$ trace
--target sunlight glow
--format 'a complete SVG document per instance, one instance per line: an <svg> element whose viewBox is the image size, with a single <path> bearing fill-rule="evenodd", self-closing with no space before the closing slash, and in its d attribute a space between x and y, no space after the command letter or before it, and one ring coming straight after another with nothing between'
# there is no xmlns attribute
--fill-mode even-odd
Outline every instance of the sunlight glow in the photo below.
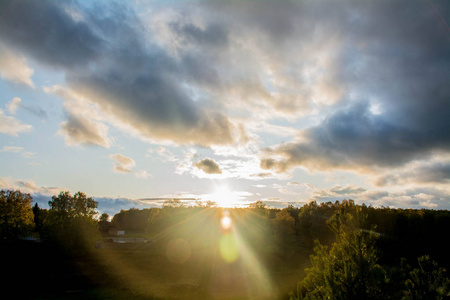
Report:
<svg viewBox="0 0 450 300"><path fill-rule="evenodd" d="M209 199L207 200L211 200L215 202L221 207L231 207L236 204L237 201L239 197L238 196L236 192L230 191L230 190L227 185L222 185L217 187L214 193L208 195Z"/></svg>

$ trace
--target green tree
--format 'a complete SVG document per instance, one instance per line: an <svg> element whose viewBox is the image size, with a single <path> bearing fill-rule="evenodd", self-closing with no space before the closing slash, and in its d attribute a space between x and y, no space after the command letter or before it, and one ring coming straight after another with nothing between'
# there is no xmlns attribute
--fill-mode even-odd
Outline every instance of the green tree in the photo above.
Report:
<svg viewBox="0 0 450 300"><path fill-rule="evenodd" d="M51 201L49 201L49 205L53 216L57 218L59 222L64 222L75 218L82 217L86 217L92 220L97 213L96 208L98 207L98 203L90 197L88 198L83 192L78 192L72 196L68 191L63 191L57 196L53 196Z"/></svg>
<svg viewBox="0 0 450 300"><path fill-rule="evenodd" d="M383 289L386 284L386 273L382 267L378 264L375 245L378 235L371 231L368 233L361 229L352 227L352 216L348 215L344 216L340 215L332 222L332 229L336 231L336 242L332 244L330 249L316 241L315 254L311 256L312 267L306 270L307 276L299 283L298 287L297 294L291 294L291 299L356 299L379 299L383 297Z"/></svg>
<svg viewBox="0 0 450 300"><path fill-rule="evenodd" d="M446 270L440 267L436 262L431 260L429 256L423 256L418 258L419 267L409 272L410 278L406 280L406 294L403 300L438 300L443 299L450 294L450 281L446 274Z"/></svg>
<svg viewBox="0 0 450 300"><path fill-rule="evenodd" d="M276 213L275 217L272 221L274 228L276 240L277 241L279 254L283 256L287 255L289 249L294 249L293 242L294 238L295 226L295 219L292 217L287 208L284 209Z"/></svg>
<svg viewBox="0 0 450 300"><path fill-rule="evenodd" d="M34 225L34 218L31 206L32 200L31 194L26 194L19 191L7 190L2 190L0 193L0 236L4 239L9 240L14 239L18 239L19 237L27 235L32 229Z"/></svg>

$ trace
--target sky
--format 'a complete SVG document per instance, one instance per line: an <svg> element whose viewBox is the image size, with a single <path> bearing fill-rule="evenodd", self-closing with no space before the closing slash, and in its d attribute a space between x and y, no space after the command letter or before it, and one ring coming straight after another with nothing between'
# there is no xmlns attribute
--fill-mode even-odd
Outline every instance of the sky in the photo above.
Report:
<svg viewBox="0 0 450 300"><path fill-rule="evenodd" d="M188 204L194 201L215 201L221 206L242 206L261 200L269 207L301 206L311 201L323 202L350 199L376 207L450 209L450 2L446 0L303 1L299 0L265 1L21 1L1 0L0 5L0 189L17 189L30 194L41 207L48 207L49 198L64 190L85 193L99 202L99 211L113 214L123 209L159 206L167 199L176 198Z"/></svg>

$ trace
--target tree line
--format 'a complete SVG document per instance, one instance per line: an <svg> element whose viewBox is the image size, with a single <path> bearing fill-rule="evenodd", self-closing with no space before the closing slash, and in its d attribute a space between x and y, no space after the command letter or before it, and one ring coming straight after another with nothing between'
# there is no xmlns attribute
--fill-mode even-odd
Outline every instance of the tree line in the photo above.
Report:
<svg viewBox="0 0 450 300"><path fill-rule="evenodd" d="M37 203L32 207L32 198L30 194L12 190L2 190L0 193L0 235L3 241L15 241L22 238L31 237L38 238L45 242L57 244L65 247L81 249L88 247L93 240L100 239L100 234L98 228L98 220L96 219L98 203L92 198L81 192L78 192L72 195L67 191L63 191L58 195L53 196L49 204L50 209L43 209L39 207Z"/></svg>
<svg viewBox="0 0 450 300"><path fill-rule="evenodd" d="M249 245L269 255L275 255L288 259L301 249L310 249L311 267L306 269L306 277L300 282L296 291L291 294L291 299L441 299L450 296L450 283L445 268L450 265L446 238L450 227L450 212L446 210L376 208L364 205L358 205L352 200L318 203L313 201L300 207L291 206L281 209L268 208L262 201L254 202L246 208L228 209L236 227ZM198 202L190 207L175 199L166 201L162 208L136 209L122 210L111 218L107 214L97 215L98 202L81 192L71 195L68 191L53 196L48 209L41 209L37 203L32 207L32 195L10 190L2 190L0 194L0 235L3 241L11 241L31 235L39 236L42 241L62 245L68 249L82 249L91 247L97 241L117 230L124 230L128 233L144 235L160 241L178 236L189 239L198 246L208 246L220 235L219 221L224 210L211 202Z"/></svg>

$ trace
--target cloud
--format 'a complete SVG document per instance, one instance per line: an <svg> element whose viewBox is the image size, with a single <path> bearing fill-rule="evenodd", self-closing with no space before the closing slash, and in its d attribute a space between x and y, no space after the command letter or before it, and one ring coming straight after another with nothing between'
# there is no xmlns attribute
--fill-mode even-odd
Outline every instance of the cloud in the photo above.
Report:
<svg viewBox="0 0 450 300"><path fill-rule="evenodd" d="M131 173L136 164L134 160L121 154L117 153L115 154L111 154L109 157L115 162L113 170L117 173Z"/></svg>
<svg viewBox="0 0 450 300"><path fill-rule="evenodd" d="M150 177L154 177L146 171L144 170L142 170L140 171L135 172L135 177L138 178L145 179Z"/></svg>
<svg viewBox="0 0 450 300"><path fill-rule="evenodd" d="M12 146L3 146L1 150L0 151L1 152L5 152L18 153L22 152L23 148L24 147Z"/></svg>
<svg viewBox="0 0 450 300"><path fill-rule="evenodd" d="M36 154L37 153L26 151L25 152L23 147L15 146L3 146L1 150L0 148L0 152L19 153L20 153L22 157L27 158L34 158Z"/></svg>
<svg viewBox="0 0 450 300"><path fill-rule="evenodd" d="M265 149L260 163L263 169L284 173L296 167L303 167L313 170L326 170L343 169L361 171L398 167L418 159L424 159L436 151L448 152L450 148L449 120L450 90L447 83L450 74L448 66L448 40L434 25L433 12L418 2L407 9L399 2L362 2L357 4L343 1L340 6L319 18L319 23L311 23L311 27L318 31L318 41L324 36L335 37L335 43L330 46L329 57L324 53L316 57L325 67L329 62L329 68L322 68L318 65L302 65L298 70L311 70L314 76L330 69L331 73L324 81L340 88L334 101L318 101L310 97L322 115L320 122L302 131L295 140ZM321 3L309 4L299 2L307 11L321 8ZM310 36L306 34L302 39L306 48L309 44ZM413 27L409 25L412 15L418 18ZM403 10L403 16L393 15L399 9ZM288 30L279 38L290 37ZM443 12L447 4L440 3ZM312 86L318 86L318 82L312 82Z"/></svg>
<svg viewBox="0 0 450 300"><path fill-rule="evenodd" d="M10 113L14 115L15 115L18 109L21 105L21 98L15 97L6 105L6 106Z"/></svg>
<svg viewBox="0 0 450 300"><path fill-rule="evenodd" d="M13 136L18 137L19 133L24 133L32 131L33 127L32 125L26 124L15 118L11 116L6 116L3 111L4 110L0 109L0 132L6 134Z"/></svg>
<svg viewBox="0 0 450 300"><path fill-rule="evenodd" d="M220 168L219 164L212 159L208 158L204 158L206 159L203 159L194 164L195 167L199 169L208 174L222 174L222 170Z"/></svg>
<svg viewBox="0 0 450 300"><path fill-rule="evenodd" d="M447 184L450 182L450 161L438 155L427 160L417 161L411 163L399 169L395 169L374 178L373 183L377 186L381 187L385 186L402 185L420 185L424 186L432 184L432 185Z"/></svg>
<svg viewBox="0 0 450 300"><path fill-rule="evenodd" d="M362 193L366 191L366 189L361 187L356 187L353 185L348 185L348 186L341 187L343 186L337 186L330 189L330 192L337 194L358 194Z"/></svg>
<svg viewBox="0 0 450 300"><path fill-rule="evenodd" d="M91 14L85 11L76 3L47 2L38 4L30 1L12 4L8 15L3 18L0 36L9 46L22 52L45 64L65 72L67 86L79 95L96 104L103 113L132 128L147 138L172 141L179 144L193 144L207 146L214 144L232 144L231 130L233 126L225 115L219 112L201 107L192 100L185 87L186 80L197 73L196 66L185 59L179 60L169 55L148 40L133 10L120 5L111 5L100 14ZM192 38L207 40L221 29L213 29L204 31L187 26L180 29ZM80 120L75 124L73 116L64 126L64 133L76 132L77 136L74 140L78 142L80 133ZM78 130L69 130L70 125L76 125ZM33 26L29 24L40 24L43 26ZM92 136L87 142L93 142Z"/></svg>
<svg viewBox="0 0 450 300"><path fill-rule="evenodd" d="M443 117L446 112L441 113L441 116L434 114L437 119L442 118L439 122L423 122L421 127L411 126L406 127L396 124L397 119L389 119L384 115L373 115L367 102L356 102L345 108L341 108L326 118L317 126L304 130L296 141L265 149L265 156L261 160L261 168L266 169L272 169L278 172L285 172L297 166L302 166L312 170L327 170L336 169L365 170L373 169L377 167L390 168L404 165L413 160L427 157L435 151L450 151L450 136L445 128L450 125ZM436 98L434 104L444 111L444 104L447 100ZM419 104L413 109L427 111L430 115L434 115L428 107L422 107Z"/></svg>
<svg viewBox="0 0 450 300"><path fill-rule="evenodd" d="M414 188L403 190L404 191L393 192L383 195L375 201L371 202L377 206L387 206L397 208L406 208L404 207L420 209L418 208L439 209L448 209L450 208L448 200L450 194L448 189L444 189L432 187L426 188Z"/></svg>
<svg viewBox="0 0 450 300"><path fill-rule="evenodd" d="M157 150L152 149L149 149L146 154L145 156L148 157L154 157L156 153L157 158L158 157L160 161L167 162L177 162L177 159L173 153L168 149L164 147L161 146L156 149Z"/></svg>
<svg viewBox="0 0 450 300"><path fill-rule="evenodd" d="M24 105L19 97L14 97L10 102L6 104L6 107L10 114L15 115L17 112L19 108L20 108L32 114L33 115L38 117L44 120L48 117L46 112L42 109L36 106L34 106Z"/></svg>
<svg viewBox="0 0 450 300"><path fill-rule="evenodd" d="M37 186L33 180L21 180L13 179L9 177L0 177L0 189L6 189L19 190L25 193L29 193L33 195L38 194L46 196L52 196L57 194L61 191L66 190L66 189L59 187L55 187Z"/></svg>
<svg viewBox="0 0 450 300"><path fill-rule="evenodd" d="M68 146L80 145L89 146L99 146L109 148L112 142L108 134L109 127L104 124L104 119L98 111L98 108L90 102L71 90L59 85L48 87L44 87L44 92L55 94L63 98L64 100L63 106L68 120L63 122L60 125L61 129L57 133L65 138L65 141Z"/></svg>
<svg viewBox="0 0 450 300"><path fill-rule="evenodd" d="M34 72L34 70L28 66L26 59L23 56L16 54L12 51L8 49L0 42L0 77L7 80L17 83L24 84L34 89L34 84L31 78Z"/></svg>
<svg viewBox="0 0 450 300"><path fill-rule="evenodd" d="M376 174L378 185L448 183L447 161L429 160L434 153L450 153L450 134L449 41L436 19L436 12L421 1L362 1L340 1L325 3L321 1L233 2L218 1L156 5L140 2L133 9L122 3L99 7L78 2L42 2L22 1L12 3L9 13L2 18L0 38L5 48L25 63L31 61L63 73L65 94L57 92L63 98L66 117L59 130L69 144L111 146L113 139L107 131L110 125L136 134L145 140L158 143L210 147L221 177L256 179L293 174L295 168L321 171L346 170ZM190 152L180 159L159 149L157 155L177 164L177 174L187 172L201 178L211 177L206 166ZM332 195L357 195L370 198L369 192L350 186L340 186L326 192ZM5 123L20 122L1 111L1 127ZM437 11L448 11L448 2L436 2ZM233 154L226 154L228 147L235 147ZM19 131L2 129L16 135L26 129ZM419 161L410 171L405 168ZM144 17L139 11L149 11ZM245 154L237 153L244 148Z"/></svg>
<svg viewBox="0 0 450 300"><path fill-rule="evenodd" d="M81 22L73 18L68 8L72 7L72 3L60 3L49 1L37 3L33 1L13 2L8 8L8 14L3 16L0 31L0 37L5 44L12 49L20 49L21 52L31 56L44 63L61 68L78 68L82 69L92 60L99 57L102 44L105 43L99 36L95 35L86 22Z"/></svg>
<svg viewBox="0 0 450 300"><path fill-rule="evenodd" d="M102 123L85 118L79 115L68 114L68 120L60 124L61 129L57 133L64 136L66 144L70 146L77 145L90 145L99 146L107 148L111 147L110 146L110 142L108 136L108 127Z"/></svg>

